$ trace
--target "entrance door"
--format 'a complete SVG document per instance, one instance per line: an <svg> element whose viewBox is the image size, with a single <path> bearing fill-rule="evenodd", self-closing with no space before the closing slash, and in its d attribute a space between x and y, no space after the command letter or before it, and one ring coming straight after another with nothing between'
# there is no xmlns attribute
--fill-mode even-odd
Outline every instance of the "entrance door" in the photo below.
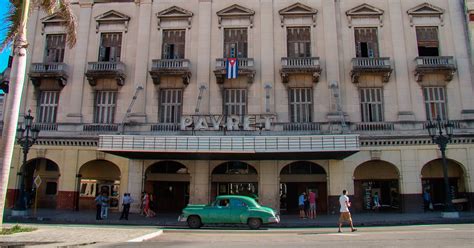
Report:
<svg viewBox="0 0 474 248"><path fill-rule="evenodd" d="M281 189L286 188L286 195L283 191L281 200L283 204L282 205L286 206L287 213L295 214L299 212L298 203L298 198L301 193L304 192L308 193L309 189L316 193L316 199L317 213L327 213L327 190L325 182L289 182L287 183L281 183Z"/></svg>
<svg viewBox="0 0 474 248"><path fill-rule="evenodd" d="M168 212L179 212L188 204L189 200L189 182L172 182L161 181L153 183L153 204L152 208L159 213Z"/></svg>

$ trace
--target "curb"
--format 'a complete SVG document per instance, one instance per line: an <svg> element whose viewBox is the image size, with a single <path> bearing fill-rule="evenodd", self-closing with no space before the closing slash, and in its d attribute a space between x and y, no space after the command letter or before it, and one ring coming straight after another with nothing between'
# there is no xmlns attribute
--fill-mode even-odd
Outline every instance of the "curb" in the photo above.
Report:
<svg viewBox="0 0 474 248"><path fill-rule="evenodd" d="M148 234L132 239L125 242L143 242L156 237L161 236L159 235L163 234L163 230L161 230Z"/></svg>

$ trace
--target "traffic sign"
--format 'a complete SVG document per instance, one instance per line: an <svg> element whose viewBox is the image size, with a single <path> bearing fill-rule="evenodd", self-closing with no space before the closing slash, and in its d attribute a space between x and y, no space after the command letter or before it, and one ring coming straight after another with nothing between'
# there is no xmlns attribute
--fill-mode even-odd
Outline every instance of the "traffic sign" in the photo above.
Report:
<svg viewBox="0 0 474 248"><path fill-rule="evenodd" d="M38 174L34 180L34 184L36 185L36 189L37 188L41 185L42 181L41 177L40 177Z"/></svg>

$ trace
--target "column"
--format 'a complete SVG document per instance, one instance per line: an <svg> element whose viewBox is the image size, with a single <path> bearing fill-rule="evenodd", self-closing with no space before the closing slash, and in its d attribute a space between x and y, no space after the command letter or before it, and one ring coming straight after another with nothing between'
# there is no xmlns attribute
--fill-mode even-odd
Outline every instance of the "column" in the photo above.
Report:
<svg viewBox="0 0 474 248"><path fill-rule="evenodd" d="M257 80L254 83L256 87L252 87L255 92L254 96L258 99L253 103L258 104L260 113L265 113L266 108L265 95L265 86L269 84L272 88L270 91L270 97L269 106L270 112L275 112L275 98L275 81L274 50L275 50L274 39L273 4L273 0L261 0L260 7L261 23L259 36L260 44L260 50L261 52L259 60L261 64L260 71L261 69L261 80L259 85ZM278 26L277 28L282 28Z"/></svg>
<svg viewBox="0 0 474 248"><path fill-rule="evenodd" d="M129 193L134 200L130 208L130 212L135 213L140 213L142 187L144 178L144 168L143 160L131 160L130 158L128 168L128 192L121 192L121 196L124 193ZM119 198L122 199L123 197Z"/></svg>
<svg viewBox="0 0 474 248"><path fill-rule="evenodd" d="M465 32L465 15L461 1L448 1L449 5L449 14L451 21L451 25L452 33L459 35L453 44L455 52L454 56L456 61L459 80L459 86L461 106L461 118L469 120L474 118L474 110L472 73L470 63L468 49L467 51L468 44L464 35L468 35Z"/></svg>
<svg viewBox="0 0 474 248"><path fill-rule="evenodd" d="M209 160L196 160L193 167L191 171L190 190L190 197L189 204L208 204L210 201L210 179L209 164Z"/></svg>
<svg viewBox="0 0 474 248"><path fill-rule="evenodd" d="M75 206L74 204L78 203L79 199L80 183L80 179L76 176L79 172L78 157L78 150L67 150L63 149L58 156L62 157L58 165L60 169L60 176L58 180L58 184L57 203L57 209L66 209L73 210ZM38 154L37 157L41 157Z"/></svg>
<svg viewBox="0 0 474 248"><path fill-rule="evenodd" d="M258 195L260 204L271 207L275 210L279 210L280 205L279 184L279 173L277 160L266 160L264 161L260 161L259 172L259 182Z"/></svg>
<svg viewBox="0 0 474 248"><path fill-rule="evenodd" d="M407 57L407 52L405 44L405 32L403 24L403 15L407 15L402 10L401 4L400 0L390 0L389 4L389 8L392 38L393 56L392 61L394 61L394 65L396 81L398 106L398 121L414 121L415 118L412 107L412 101L410 91L410 71L408 70Z"/></svg>
<svg viewBox="0 0 474 248"><path fill-rule="evenodd" d="M197 65L196 76L197 80L196 84L190 85L187 87L195 87L191 91L195 93L193 98L189 99L190 103L194 105L196 103L199 92L199 88L202 84L206 89L203 94L200 106L200 113L209 113L210 109L211 101L210 95L213 94L214 98L211 104L216 104L216 99L219 93L219 89L216 84L210 85L211 77L215 76L214 75L210 66L214 65L213 58L211 58L211 41L212 17L216 15L212 11L212 0L199 0L199 14L197 22L198 34L198 39L197 56L195 60Z"/></svg>
<svg viewBox="0 0 474 248"><path fill-rule="evenodd" d="M69 113L67 114L65 122L76 123L82 123L82 112L83 90L84 82L86 82L84 74L87 67L87 53L89 41L89 34L92 27L89 25L95 21L91 20L93 0L83 0L79 2L80 9L78 19L77 42L73 50L74 52L74 61L68 65L72 70L68 83L71 87L67 87L63 90L70 90L66 93L69 95Z"/></svg>
<svg viewBox="0 0 474 248"><path fill-rule="evenodd" d="M400 154L401 160L400 183L400 201L403 212L422 212L423 210L422 190L421 175L421 165L419 168L419 161L417 157L417 150L403 149Z"/></svg>
<svg viewBox="0 0 474 248"><path fill-rule="evenodd" d="M137 97L131 110L131 114L125 122L132 120L136 122L142 123L146 121L146 103L147 81L149 56L149 50L151 42L150 41L150 36L151 32L156 32L156 29L151 31L152 0L141 0L139 4L138 27L138 35L136 45L135 71L134 76L133 85L130 90L131 92L130 96L133 96L139 87L143 87L143 90L139 90ZM133 101L131 97L129 99L125 99L125 102Z"/></svg>

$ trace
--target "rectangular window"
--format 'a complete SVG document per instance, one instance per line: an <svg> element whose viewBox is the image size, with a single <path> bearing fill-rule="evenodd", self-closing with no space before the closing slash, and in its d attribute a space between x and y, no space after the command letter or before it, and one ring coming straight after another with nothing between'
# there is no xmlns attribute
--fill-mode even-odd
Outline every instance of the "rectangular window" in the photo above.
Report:
<svg viewBox="0 0 474 248"><path fill-rule="evenodd" d="M419 56L439 56L439 46L438 31L438 27L416 27L417 44L418 48L418 52Z"/></svg>
<svg viewBox="0 0 474 248"><path fill-rule="evenodd" d="M312 88L290 88L289 93L290 121L294 123L308 122L312 122L313 103L312 94Z"/></svg>
<svg viewBox="0 0 474 248"><path fill-rule="evenodd" d="M311 42L310 27L292 27L287 29L287 53L288 57L292 58L303 57L311 57Z"/></svg>
<svg viewBox="0 0 474 248"><path fill-rule="evenodd" d="M225 89L224 92L224 115L237 115L241 116L246 115L247 107L246 105L247 95L246 89Z"/></svg>
<svg viewBox="0 0 474 248"><path fill-rule="evenodd" d="M247 48L248 50L247 41L248 37L247 36L247 28L225 28L224 31L224 58L247 58Z"/></svg>
<svg viewBox="0 0 474 248"><path fill-rule="evenodd" d="M182 97L183 89L160 89L160 105L159 109L160 123L179 123L181 118L182 108Z"/></svg>
<svg viewBox="0 0 474 248"><path fill-rule="evenodd" d="M99 51L99 61L108 62L116 62L120 61L121 54L122 34L123 33L102 33L101 35L101 39Z"/></svg>
<svg viewBox="0 0 474 248"><path fill-rule="evenodd" d="M362 122L383 122L384 120L383 111L384 113L383 102L383 92L382 88L361 88L359 92L360 94L360 103Z"/></svg>
<svg viewBox="0 0 474 248"><path fill-rule="evenodd" d="M442 120L446 120L447 116L446 103L446 95L445 88L441 87L423 87L423 93L425 104L427 120L436 120L438 115Z"/></svg>
<svg viewBox="0 0 474 248"><path fill-rule="evenodd" d="M114 119L116 106L116 102L117 92L115 91L97 91L95 95L94 110L94 123L110 124L114 123Z"/></svg>
<svg viewBox="0 0 474 248"><path fill-rule="evenodd" d="M58 104L59 100L59 91L42 91L40 92L39 103L39 111L37 119L39 123L55 123L56 121Z"/></svg>
<svg viewBox="0 0 474 248"><path fill-rule="evenodd" d="M46 36L46 44L44 62L46 63L63 62L64 60L64 56L66 40L66 35L64 34L50 34Z"/></svg>
<svg viewBox="0 0 474 248"><path fill-rule="evenodd" d="M354 29L355 35L355 39L356 57L363 57L370 58L379 57L378 38L377 32L377 28L356 28Z"/></svg>
<svg viewBox="0 0 474 248"><path fill-rule="evenodd" d="M185 55L185 30L163 30L163 36L162 55L162 59L184 59Z"/></svg>

